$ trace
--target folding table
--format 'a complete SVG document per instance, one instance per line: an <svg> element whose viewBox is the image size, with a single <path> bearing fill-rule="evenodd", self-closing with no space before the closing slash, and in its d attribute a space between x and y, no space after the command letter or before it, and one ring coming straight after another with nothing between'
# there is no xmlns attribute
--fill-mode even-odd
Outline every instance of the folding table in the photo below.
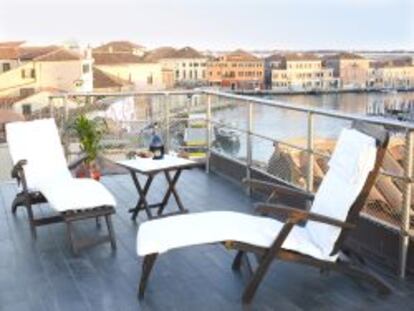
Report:
<svg viewBox="0 0 414 311"><path fill-rule="evenodd" d="M129 210L132 215L131 219L136 220L137 215L143 209L146 213L148 218L151 219L155 217L151 211L151 209L158 208L157 216L163 216L180 213L186 213L187 211L184 207L178 194L176 189L176 185L183 169L190 169L199 164L194 161L170 155L164 155L164 159L155 160L151 158L142 158L138 157L134 159L117 161L116 163L128 170L132 178L138 193L139 197L138 201L135 207ZM149 204L147 198L146 198L153 180L158 173L164 174L168 184L167 190L161 202L153 204ZM172 194L174 197L179 210L176 212L163 215L163 212ZM147 176L144 186L142 186L137 175L139 174Z"/></svg>

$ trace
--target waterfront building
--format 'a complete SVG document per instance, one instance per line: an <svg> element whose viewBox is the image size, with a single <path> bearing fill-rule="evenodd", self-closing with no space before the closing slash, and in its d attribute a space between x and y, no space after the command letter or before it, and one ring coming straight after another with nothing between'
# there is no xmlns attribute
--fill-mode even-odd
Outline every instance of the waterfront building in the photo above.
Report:
<svg viewBox="0 0 414 311"><path fill-rule="evenodd" d="M407 89L414 88L414 66L409 61L405 60L391 60L393 61L377 62L371 63L370 87L393 89Z"/></svg>
<svg viewBox="0 0 414 311"><path fill-rule="evenodd" d="M166 69L159 63L146 61L145 59L136 55L128 53L107 53L99 52L93 54L95 67L107 74L122 80L127 81L133 84L133 90L156 90L167 89L173 87L173 74L172 70Z"/></svg>
<svg viewBox="0 0 414 311"><path fill-rule="evenodd" d="M144 58L149 61L153 61L161 63L164 69L172 70L174 73L175 86L201 86L206 84L206 66L208 58L196 50L190 47L186 47L177 50L171 47L162 47L149 52Z"/></svg>
<svg viewBox="0 0 414 311"><path fill-rule="evenodd" d="M335 88L338 86L338 82L333 75L333 69L323 67L321 58L313 54L305 53L289 53L280 56L280 62L273 62L273 66L271 68L271 81L272 89L283 91L302 91L323 90Z"/></svg>
<svg viewBox="0 0 414 311"><path fill-rule="evenodd" d="M263 59L265 60L264 61L265 69L265 87L268 88L272 88L272 70L280 68L281 64L283 60L283 55L281 54L273 54Z"/></svg>
<svg viewBox="0 0 414 311"><path fill-rule="evenodd" d="M366 88L368 85L370 69L370 60L359 55L351 53L344 52L324 57L324 65L329 68L333 69L334 76L340 80L340 87L344 89L357 89Z"/></svg>
<svg viewBox="0 0 414 311"><path fill-rule="evenodd" d="M127 41L113 41L108 43L107 43L100 46L96 48L94 48L93 52L94 54L99 53L122 53L135 55L140 57L144 55L146 51L146 49L144 46L140 45Z"/></svg>
<svg viewBox="0 0 414 311"><path fill-rule="evenodd" d="M264 61L251 54L241 50L237 50L232 52L211 60L207 62L207 79L210 86L215 86L233 89L262 89L264 86Z"/></svg>

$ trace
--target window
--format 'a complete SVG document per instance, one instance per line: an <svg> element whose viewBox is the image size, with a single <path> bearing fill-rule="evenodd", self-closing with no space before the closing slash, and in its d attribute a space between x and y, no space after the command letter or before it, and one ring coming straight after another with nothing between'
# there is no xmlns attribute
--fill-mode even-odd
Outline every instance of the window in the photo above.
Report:
<svg viewBox="0 0 414 311"><path fill-rule="evenodd" d="M151 75L152 76L148 76L147 79L147 85L152 85L153 83L153 76Z"/></svg>
<svg viewBox="0 0 414 311"><path fill-rule="evenodd" d="M35 69L32 68L30 72L30 77L32 78L36 78L36 73Z"/></svg>
<svg viewBox="0 0 414 311"><path fill-rule="evenodd" d="M89 64L83 64L82 66L82 70L83 74L85 74L89 73L90 69L90 68Z"/></svg>
<svg viewBox="0 0 414 311"><path fill-rule="evenodd" d="M27 78L26 77L25 69L22 69L21 72L21 78L23 79Z"/></svg>
<svg viewBox="0 0 414 311"><path fill-rule="evenodd" d="M189 74L189 79L192 79L193 75L193 73L190 69Z"/></svg>
<svg viewBox="0 0 414 311"><path fill-rule="evenodd" d="M10 63L3 63L3 67L2 65L3 69L3 72L9 71L11 68L11 67Z"/></svg>
<svg viewBox="0 0 414 311"><path fill-rule="evenodd" d="M197 81L198 77L198 73L196 69L194 72L194 79L196 79Z"/></svg>
<svg viewBox="0 0 414 311"><path fill-rule="evenodd" d="M176 70L176 71L175 75L177 80L179 77L179 70Z"/></svg>
<svg viewBox="0 0 414 311"><path fill-rule="evenodd" d="M22 107L22 111L23 115L28 116L30 116L32 111L31 106L30 104L23 104Z"/></svg>

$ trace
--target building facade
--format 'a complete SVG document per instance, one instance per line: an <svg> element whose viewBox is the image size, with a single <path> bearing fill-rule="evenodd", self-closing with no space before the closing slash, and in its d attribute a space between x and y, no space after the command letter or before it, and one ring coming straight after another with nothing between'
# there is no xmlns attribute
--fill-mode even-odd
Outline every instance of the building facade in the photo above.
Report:
<svg viewBox="0 0 414 311"><path fill-rule="evenodd" d="M95 67L105 73L122 80L127 81L133 84L133 90L158 90L173 88L172 70L164 69L161 63L149 62L145 61L143 58L132 54L122 53L94 53L93 55Z"/></svg>
<svg viewBox="0 0 414 311"><path fill-rule="evenodd" d="M93 60L90 52L86 51L82 54L75 53L60 47L51 46L49 47L19 47L13 59L3 58L3 65L11 60L10 68L0 73L0 96L18 96L23 97L34 94L39 91L47 89L53 89L63 91L77 91L88 92L93 90L93 83L92 68Z"/></svg>
<svg viewBox="0 0 414 311"><path fill-rule="evenodd" d="M369 86L374 88L395 89L401 89L401 90L414 88L414 66L409 64L400 64L390 62L392 63L373 64L372 66L370 79Z"/></svg>
<svg viewBox="0 0 414 311"><path fill-rule="evenodd" d="M177 50L170 47L163 47L150 52L144 57L144 59L161 63L163 68L168 70L172 70L174 74L175 86L201 86L206 84L206 66L208 58L191 47L186 47Z"/></svg>
<svg viewBox="0 0 414 311"><path fill-rule="evenodd" d="M370 61L367 59L359 55L351 53L339 53L325 58L324 63L327 67L333 69L334 76L340 80L340 87L344 89L358 89L365 88L369 85L370 67Z"/></svg>
<svg viewBox="0 0 414 311"><path fill-rule="evenodd" d="M323 90L336 88L338 85L337 79L334 78L333 69L323 67L321 59L315 55L309 54L295 53L297 54L286 54L281 57L281 61L274 65L271 69L271 85L273 90L288 91L302 91Z"/></svg>
<svg viewBox="0 0 414 311"><path fill-rule="evenodd" d="M209 61L207 63L207 80L209 85L224 88L228 88L233 90L242 89L264 89L264 61L251 54L241 50L237 50L233 52Z"/></svg>

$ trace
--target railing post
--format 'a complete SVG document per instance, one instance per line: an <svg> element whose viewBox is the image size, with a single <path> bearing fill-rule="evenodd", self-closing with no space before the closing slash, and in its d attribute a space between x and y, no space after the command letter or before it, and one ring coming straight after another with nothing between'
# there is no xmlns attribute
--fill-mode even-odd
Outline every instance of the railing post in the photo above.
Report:
<svg viewBox="0 0 414 311"><path fill-rule="evenodd" d="M249 179L251 178L252 158L252 140L253 124L254 118L253 111L254 107L252 102L249 102L248 105L247 125L246 144L246 178ZM251 188L247 182L247 186L248 185L246 190L248 195L251 195Z"/></svg>
<svg viewBox="0 0 414 311"><path fill-rule="evenodd" d="M308 112L307 115L307 140L308 162L307 168L306 185L306 189L309 193L313 191L314 177L314 136L313 119L314 120L312 112Z"/></svg>
<svg viewBox="0 0 414 311"><path fill-rule="evenodd" d="M206 159L206 164L205 168L207 173L211 172L210 171L211 148L212 146L212 130L211 109L211 95L207 95L206 114L206 138L207 142Z"/></svg>
<svg viewBox="0 0 414 311"><path fill-rule="evenodd" d="M406 273L407 259L410 237L409 239L410 223L411 206L412 190L412 185L411 181L413 176L413 132L407 129L405 139L405 154L404 165L405 185L403 193L403 198L401 231L400 260L400 277L405 278Z"/></svg>
<svg viewBox="0 0 414 311"><path fill-rule="evenodd" d="M64 95L63 100L63 114L60 127L61 134L63 138L63 142L64 152L66 156L67 159L69 155L69 140L68 133L64 132L61 131L64 130L66 125L67 125L69 117L69 109L67 99L67 95Z"/></svg>
<svg viewBox="0 0 414 311"><path fill-rule="evenodd" d="M165 141L166 153L168 153L170 149L170 98L171 98L168 93L167 93L164 98L164 102L165 120Z"/></svg>
<svg viewBox="0 0 414 311"><path fill-rule="evenodd" d="M54 118L54 107L53 109L54 98L50 97L49 98L49 104L50 116L48 117L53 118Z"/></svg>

